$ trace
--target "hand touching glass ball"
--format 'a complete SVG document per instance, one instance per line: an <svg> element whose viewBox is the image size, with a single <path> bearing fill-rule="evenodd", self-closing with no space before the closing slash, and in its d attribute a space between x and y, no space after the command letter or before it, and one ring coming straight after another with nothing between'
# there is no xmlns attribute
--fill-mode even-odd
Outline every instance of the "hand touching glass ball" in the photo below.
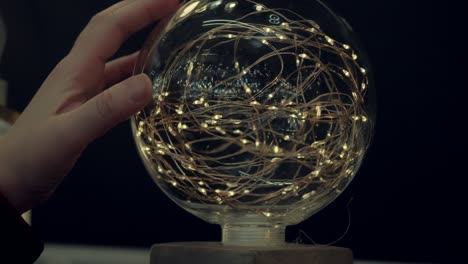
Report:
<svg viewBox="0 0 468 264"><path fill-rule="evenodd" d="M162 25L147 42L140 56L135 73L147 73L153 81L153 101L133 118L134 135L145 166L163 191L180 206L204 220L223 225L223 243L241 245L279 245L284 243L284 226L299 223L329 204L345 189L356 173L369 144L372 128L368 90L373 88L369 84L364 57L353 39L349 26L319 1L309 1L192 0L184 3L173 17Z"/></svg>

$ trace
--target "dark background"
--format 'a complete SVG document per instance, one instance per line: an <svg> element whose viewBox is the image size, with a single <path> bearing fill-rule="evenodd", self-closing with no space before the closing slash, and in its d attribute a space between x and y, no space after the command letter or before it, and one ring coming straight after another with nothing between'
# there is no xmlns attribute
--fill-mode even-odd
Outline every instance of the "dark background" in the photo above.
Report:
<svg viewBox="0 0 468 264"><path fill-rule="evenodd" d="M356 258L410 261L445 262L450 259L461 262L450 250L454 244L466 245L466 239L460 229L462 221L452 210L459 210L448 197L453 190L442 183L457 185L457 179L463 177L461 170L450 171L456 166L455 157L459 157L466 145L463 140L453 148L445 147L460 134L443 135L454 123L448 122L444 110L449 105L444 92L446 85L444 80L448 67L448 51L440 44L451 37L445 31L446 10L430 1L378 0L324 0L336 11L347 19L359 36L373 64L378 92L378 110L375 137L364 163L352 184L338 200L316 215L297 226L288 228L288 241L296 240L299 230L305 231L316 243L331 243L342 235L348 224L348 203L351 216L351 225L348 233L335 245L353 248ZM34 225L47 242L148 247L156 242L220 240L220 228L206 223L180 209L161 193L146 172L137 154L131 135L129 126L126 122L90 146L50 201L33 212ZM9 41L0 71L10 85L9 106L22 111L49 72L68 51L76 37L93 15L117 1L91 0L72 1L54 0L0 0L1 5L9 30ZM140 48L147 31L136 35L122 48L118 55L126 54ZM303 242L312 243L308 238L302 236Z"/></svg>

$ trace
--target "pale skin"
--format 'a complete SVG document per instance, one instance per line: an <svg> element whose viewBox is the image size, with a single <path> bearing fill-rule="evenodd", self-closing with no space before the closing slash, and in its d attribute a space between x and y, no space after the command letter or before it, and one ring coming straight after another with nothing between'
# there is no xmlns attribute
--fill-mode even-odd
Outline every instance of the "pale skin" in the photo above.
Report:
<svg viewBox="0 0 468 264"><path fill-rule="evenodd" d="M108 62L109 58L113 56L128 37L151 23L167 16L177 8L178 0L124 0L94 16L78 38L68 55L55 67L18 120L5 136L0 139L0 191L21 214L47 200L71 169L88 144L144 107L152 98L151 80L144 74L132 76L133 66L138 54L131 55Z"/></svg>

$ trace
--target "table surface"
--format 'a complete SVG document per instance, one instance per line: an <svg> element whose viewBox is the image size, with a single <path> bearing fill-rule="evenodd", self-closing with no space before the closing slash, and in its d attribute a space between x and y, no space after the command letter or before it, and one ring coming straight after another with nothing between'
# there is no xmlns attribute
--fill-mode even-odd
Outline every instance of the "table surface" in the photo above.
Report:
<svg viewBox="0 0 468 264"><path fill-rule="evenodd" d="M35 264L149 264L149 249L138 249L111 247L103 247L75 245L69 245L47 244L42 255ZM387 262L363 260L355 260L354 264L415 264L417 263L403 262Z"/></svg>

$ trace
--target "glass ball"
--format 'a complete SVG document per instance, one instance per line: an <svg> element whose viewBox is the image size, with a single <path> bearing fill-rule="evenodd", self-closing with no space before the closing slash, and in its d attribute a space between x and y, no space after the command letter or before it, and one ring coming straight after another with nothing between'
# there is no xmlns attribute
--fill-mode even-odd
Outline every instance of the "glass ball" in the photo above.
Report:
<svg viewBox="0 0 468 264"><path fill-rule="evenodd" d="M285 226L299 223L320 210L336 198L347 186L356 174L369 144L373 125L372 99L368 91L374 89L369 81L366 56L356 43L353 32L347 23L318 0L193 0L184 2L173 16L159 25L144 45L134 73L146 73L153 81L153 101L144 109L135 115L132 121L135 139L146 168L161 189L177 204L191 213L209 222L223 225L223 243L228 244L276 245L283 243Z"/></svg>

